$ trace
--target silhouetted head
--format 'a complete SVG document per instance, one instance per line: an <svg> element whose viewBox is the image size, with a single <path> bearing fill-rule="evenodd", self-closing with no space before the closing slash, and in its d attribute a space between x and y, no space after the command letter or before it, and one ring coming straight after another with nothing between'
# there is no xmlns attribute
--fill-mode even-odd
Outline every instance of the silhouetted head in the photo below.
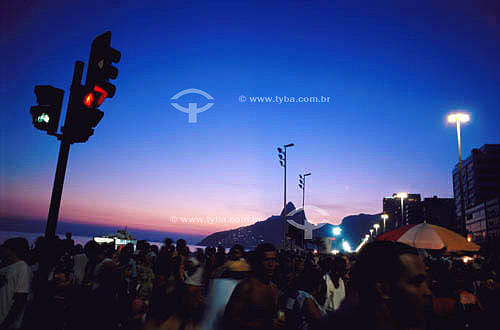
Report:
<svg viewBox="0 0 500 330"><path fill-rule="evenodd" d="M318 269L314 267L309 267L303 271L300 275L298 279L298 289L309 293L312 295L318 295L322 287L323 277L322 272Z"/></svg>
<svg viewBox="0 0 500 330"><path fill-rule="evenodd" d="M15 238L11 238L6 240L0 247L0 258L8 262L12 262L18 259L24 260L27 258L29 250L29 246L28 242L25 238L21 237L17 237Z"/></svg>
<svg viewBox="0 0 500 330"><path fill-rule="evenodd" d="M361 251L352 272L352 285L358 291L361 305L368 308L378 307L389 311L390 317L402 324L410 325L422 323L432 306L432 295L427 282L426 266L419 256L416 249L407 245L396 242L384 241L378 241L367 244Z"/></svg>
<svg viewBox="0 0 500 330"><path fill-rule="evenodd" d="M277 255L275 245L268 243L262 243L257 246L254 253L253 267L257 275L262 275L270 279L271 279L274 274L277 264L276 259Z"/></svg>
<svg viewBox="0 0 500 330"><path fill-rule="evenodd" d="M230 250L229 254L231 259L236 260L237 260L243 257L244 250L243 246L239 244L235 244Z"/></svg>

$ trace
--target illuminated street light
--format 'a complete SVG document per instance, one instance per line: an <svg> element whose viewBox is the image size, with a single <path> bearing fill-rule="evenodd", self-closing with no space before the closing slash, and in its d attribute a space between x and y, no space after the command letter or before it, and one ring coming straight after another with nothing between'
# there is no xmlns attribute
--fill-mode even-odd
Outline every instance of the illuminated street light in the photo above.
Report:
<svg viewBox="0 0 500 330"><path fill-rule="evenodd" d="M351 247L349 243L350 242L348 242L344 240L342 244L343 250L346 252L351 253L352 251Z"/></svg>
<svg viewBox="0 0 500 330"><path fill-rule="evenodd" d="M460 226L461 228L464 224L462 220L465 216L465 205L463 187L462 171L461 150L461 123L465 123L470 121L470 115L465 113L455 113L448 115L447 120L448 118L448 123L456 123L457 133L458 146L459 166L459 179L461 203L461 213Z"/></svg>
<svg viewBox="0 0 500 330"><path fill-rule="evenodd" d="M339 227L337 226L333 228L333 235L335 236L339 236L341 233L342 229Z"/></svg>
<svg viewBox="0 0 500 330"><path fill-rule="evenodd" d="M374 229L369 229L370 233L370 237L373 237L373 233Z"/></svg>
<svg viewBox="0 0 500 330"><path fill-rule="evenodd" d="M453 123L458 122L465 123L469 121L470 121L470 115L465 113L456 113L448 115L448 123Z"/></svg>
<svg viewBox="0 0 500 330"><path fill-rule="evenodd" d="M377 223L376 222L373 226L375 229L375 234L377 237L378 228L381 226Z"/></svg>
<svg viewBox="0 0 500 330"><path fill-rule="evenodd" d="M401 200L401 210L402 224L400 225L403 225L404 221L404 199L407 198L408 198L408 193L402 192L399 193L395 194L394 193L393 197L400 198Z"/></svg>
<svg viewBox="0 0 500 330"><path fill-rule="evenodd" d="M383 220L384 229L383 229L385 233L386 229L386 220L389 218L388 214L382 214L381 217Z"/></svg>

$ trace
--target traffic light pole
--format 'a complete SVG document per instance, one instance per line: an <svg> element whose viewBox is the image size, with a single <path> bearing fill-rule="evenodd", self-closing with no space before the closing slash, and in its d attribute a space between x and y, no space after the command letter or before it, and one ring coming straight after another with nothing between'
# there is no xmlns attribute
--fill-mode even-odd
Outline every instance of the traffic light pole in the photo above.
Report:
<svg viewBox="0 0 500 330"><path fill-rule="evenodd" d="M70 143L68 138L69 132L64 133L64 130L63 133L60 137L61 142L53 188L52 192L50 205L45 234L46 239L54 238L56 234L56 230L61 201L64 182L70 147ZM82 78L84 63L78 60L75 65L72 83L70 90L70 96L68 104L65 122L65 126L68 122L68 115L71 111L75 102L74 98L78 93L77 89L80 87Z"/></svg>

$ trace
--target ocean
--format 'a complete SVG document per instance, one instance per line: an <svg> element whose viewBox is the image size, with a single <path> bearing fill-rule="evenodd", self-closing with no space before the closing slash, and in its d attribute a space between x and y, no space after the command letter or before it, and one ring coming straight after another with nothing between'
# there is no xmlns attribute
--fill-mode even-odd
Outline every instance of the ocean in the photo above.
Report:
<svg viewBox="0 0 500 330"><path fill-rule="evenodd" d="M16 231L0 231L0 245L6 240L10 238L17 237L22 237L26 238L32 247L36 240L39 236L44 236L44 233L14 232ZM76 242L74 243L77 244L85 245L88 241L93 240L93 237L72 235L72 239ZM191 252L196 252L197 249L200 248L204 249L206 246L192 245L187 245ZM149 241L150 244L154 244L160 248L163 243L161 242ZM62 240L66 237L60 234L56 236L59 236ZM230 249L226 249L226 253L227 251Z"/></svg>

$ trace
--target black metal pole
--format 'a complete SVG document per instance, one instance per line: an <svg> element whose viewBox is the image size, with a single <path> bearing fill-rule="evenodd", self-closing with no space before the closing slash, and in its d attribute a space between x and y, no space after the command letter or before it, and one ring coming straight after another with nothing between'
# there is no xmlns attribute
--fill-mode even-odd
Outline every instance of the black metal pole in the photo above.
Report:
<svg viewBox="0 0 500 330"><path fill-rule="evenodd" d="M287 203L286 196L286 172L287 162L286 151L286 147L284 147L284 200L283 219L283 248L285 251L286 247L286 210Z"/></svg>
<svg viewBox="0 0 500 330"><path fill-rule="evenodd" d="M68 137L68 132L63 132L59 153L56 171L52 193L45 234L46 239L51 239L55 237L58 218L64 182L70 148L70 144ZM83 71L84 63L78 60L75 64L72 83L70 90L71 91L66 114L65 125L67 124L68 118L68 114L71 110L74 101L74 97L79 93L74 93L75 89L80 87Z"/></svg>
<svg viewBox="0 0 500 330"><path fill-rule="evenodd" d="M45 234L46 239L51 239L55 237L58 218L65 175L69 153L70 148L70 144L63 137L60 147L58 160L52 193L48 217Z"/></svg>

